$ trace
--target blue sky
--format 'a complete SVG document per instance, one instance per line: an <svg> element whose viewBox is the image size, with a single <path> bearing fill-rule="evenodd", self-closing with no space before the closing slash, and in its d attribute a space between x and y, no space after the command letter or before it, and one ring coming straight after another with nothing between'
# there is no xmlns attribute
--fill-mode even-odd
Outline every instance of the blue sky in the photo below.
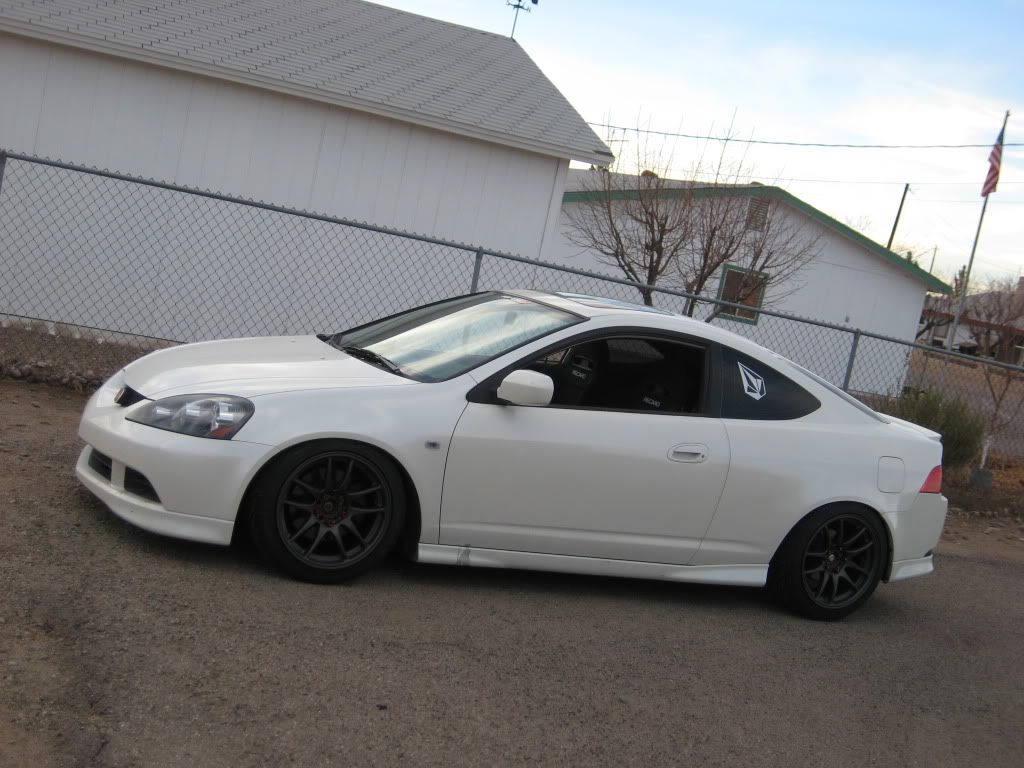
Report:
<svg viewBox="0 0 1024 768"><path fill-rule="evenodd" d="M882 243L887 240L904 182L912 183L896 240L915 250L927 268L937 246L936 273L947 277L967 259L981 207L980 187L987 169L987 156L1006 109L1012 110L1006 141L1024 141L1024 0L981 2L862 2L858 4L731 1L727 3L666 2L662 0L541 0L529 15L521 12L515 38L588 121L666 131L721 135L731 123L736 138L863 143L982 143L986 148L941 150L788 149L733 143L729 160L751 166L758 181L776 183L842 221L856 224ZM978 278L1016 276L1024 263L1024 147L1006 149L999 190L991 198L974 268ZM377 0L382 4L502 34L510 33L513 13L503 0ZM706 156L721 145L684 139L670 140L616 132L612 149L631 159L642 150L672 157L674 175L685 177L702 153Z"/></svg>

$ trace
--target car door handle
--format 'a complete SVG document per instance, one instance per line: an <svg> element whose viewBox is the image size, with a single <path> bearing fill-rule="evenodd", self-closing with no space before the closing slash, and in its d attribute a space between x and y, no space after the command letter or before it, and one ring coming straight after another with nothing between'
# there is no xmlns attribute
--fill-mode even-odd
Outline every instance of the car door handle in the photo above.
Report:
<svg viewBox="0 0 1024 768"><path fill-rule="evenodd" d="M706 460L708 452L708 447L703 444L679 444L671 448L668 453L668 458L672 461L690 463L699 463Z"/></svg>

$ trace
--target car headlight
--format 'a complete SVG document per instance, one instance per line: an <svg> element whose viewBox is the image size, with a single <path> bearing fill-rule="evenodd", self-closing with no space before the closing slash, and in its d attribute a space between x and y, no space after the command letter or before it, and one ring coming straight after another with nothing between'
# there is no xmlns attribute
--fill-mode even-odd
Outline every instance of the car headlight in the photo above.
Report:
<svg viewBox="0 0 1024 768"><path fill-rule="evenodd" d="M174 432L200 437L218 439L229 439L235 435L252 415L254 411L254 404L247 399L234 396L210 394L196 394L170 397L148 403L126 418L130 421Z"/></svg>

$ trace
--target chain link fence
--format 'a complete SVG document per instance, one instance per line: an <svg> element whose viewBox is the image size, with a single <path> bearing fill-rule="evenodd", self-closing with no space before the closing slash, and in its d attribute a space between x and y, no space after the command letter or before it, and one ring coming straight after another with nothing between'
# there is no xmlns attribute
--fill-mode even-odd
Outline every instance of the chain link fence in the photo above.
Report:
<svg viewBox="0 0 1024 768"><path fill-rule="evenodd" d="M639 302L638 283L480 248L260 202L12 153L0 153L0 374L91 387L145 351L177 343L227 337L302 334L338 330L423 303L478 290L515 287L597 295ZM751 314L750 308L655 287L655 305L682 314L692 302L694 318L713 322L782 354L872 404L926 390L956 397L985 420L993 454L1024 457L1024 369L760 308L754 318L739 319L728 314Z"/></svg>

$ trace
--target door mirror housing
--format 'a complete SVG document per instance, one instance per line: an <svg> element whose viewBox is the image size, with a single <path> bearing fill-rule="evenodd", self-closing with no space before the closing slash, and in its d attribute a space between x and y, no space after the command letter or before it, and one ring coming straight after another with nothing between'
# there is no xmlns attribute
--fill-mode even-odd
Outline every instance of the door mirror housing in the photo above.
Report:
<svg viewBox="0 0 1024 768"><path fill-rule="evenodd" d="M553 395L554 385L553 380L548 376L532 370L521 369L511 372L503 379L496 392L498 401L504 404L511 404L525 406L545 406L550 404Z"/></svg>

